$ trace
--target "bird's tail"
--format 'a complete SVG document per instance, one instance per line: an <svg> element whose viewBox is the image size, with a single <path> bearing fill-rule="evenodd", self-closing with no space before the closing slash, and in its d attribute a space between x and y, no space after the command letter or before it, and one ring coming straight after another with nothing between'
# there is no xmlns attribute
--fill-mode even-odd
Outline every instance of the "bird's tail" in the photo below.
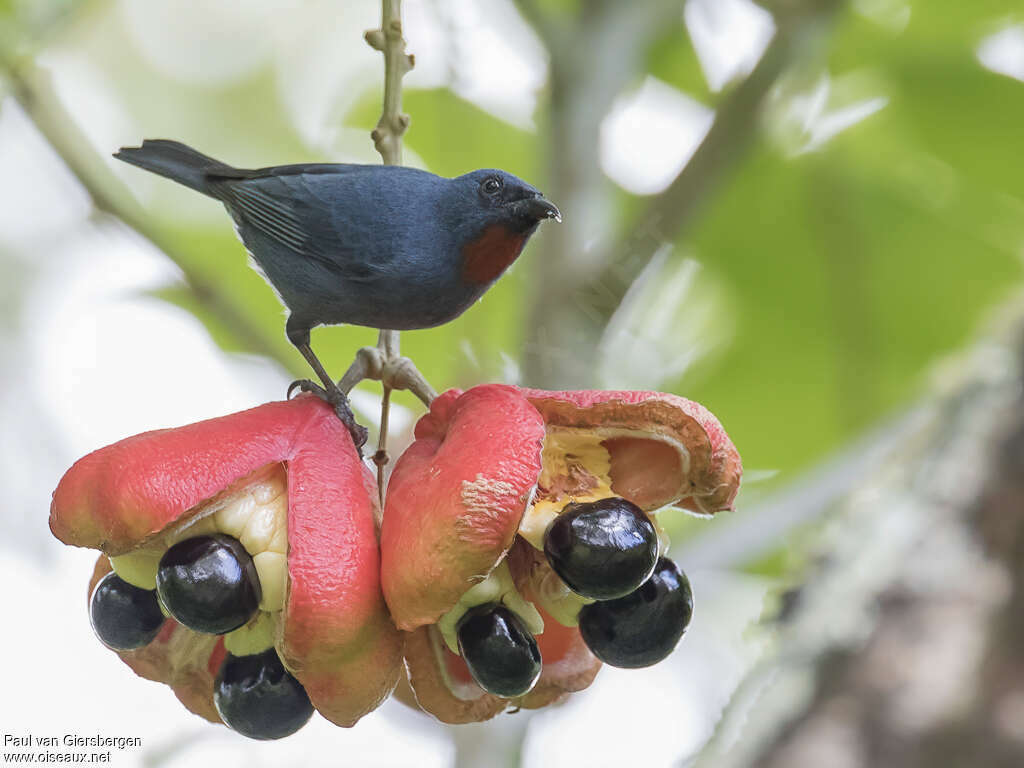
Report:
<svg viewBox="0 0 1024 768"><path fill-rule="evenodd" d="M141 147L130 147L122 148L112 156L116 158L163 176L208 195L213 195L209 182L211 176L234 176L236 169L201 153L182 143L170 140L157 139L144 141Z"/></svg>

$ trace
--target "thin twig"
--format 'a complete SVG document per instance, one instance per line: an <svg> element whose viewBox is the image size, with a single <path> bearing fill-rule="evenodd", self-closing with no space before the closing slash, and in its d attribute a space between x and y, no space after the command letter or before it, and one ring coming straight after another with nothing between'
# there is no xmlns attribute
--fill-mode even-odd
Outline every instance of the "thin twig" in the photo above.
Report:
<svg viewBox="0 0 1024 768"><path fill-rule="evenodd" d="M382 0L381 28L365 32L365 39L369 45L383 54L385 65L385 82L382 113L371 135L385 165L401 165L402 137L409 124L409 116L402 112L402 78L415 64L414 56L406 53L401 20L401 0ZM378 487L382 507L384 500L384 471L389 459L386 448L389 419L390 397L393 388L410 389L428 405L436 394L407 358L401 358L399 331L382 329L379 334L377 348L362 348L339 386L347 393L361 378L381 378L383 389L378 445L374 458L377 467Z"/></svg>
<svg viewBox="0 0 1024 768"><path fill-rule="evenodd" d="M380 419L377 449L373 457L374 462L377 468L377 477L378 493L381 509L385 506L385 485L384 470L390 459L387 452L387 439L389 427L390 400L392 389L385 383L382 388L381 415Z"/></svg>
<svg viewBox="0 0 1024 768"><path fill-rule="evenodd" d="M401 96L402 78L415 64L414 56L405 53L405 41L402 33L401 10L401 0L382 0L382 20L380 29L368 30L364 36L369 45L383 54L385 62L385 87L381 117L371 135L385 165L401 165L401 137L409 125L409 117L402 112Z"/></svg>

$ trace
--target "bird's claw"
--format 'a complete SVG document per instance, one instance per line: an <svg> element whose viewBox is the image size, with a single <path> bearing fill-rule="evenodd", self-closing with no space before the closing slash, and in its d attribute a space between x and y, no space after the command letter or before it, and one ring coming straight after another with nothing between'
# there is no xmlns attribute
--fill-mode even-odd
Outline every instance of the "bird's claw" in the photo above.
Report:
<svg viewBox="0 0 1024 768"><path fill-rule="evenodd" d="M356 422L354 415L348 405L347 398L343 402L334 404L334 409L336 414L349 431L358 453L362 459L362 448L368 440L368 429Z"/></svg>
<svg viewBox="0 0 1024 768"><path fill-rule="evenodd" d="M286 399L291 399L295 391L298 390L303 393L308 392L312 392L321 399L333 405L335 404L327 390L318 384L308 379L302 379L291 382L286 393Z"/></svg>
<svg viewBox="0 0 1024 768"><path fill-rule="evenodd" d="M290 400L296 390L312 393L332 406L338 418L346 427L350 433L358 453L362 456L362 448L368 438L368 430L357 422L354 415L349 406L348 399L340 389L329 390L308 379L302 379L291 382L287 390L286 397Z"/></svg>

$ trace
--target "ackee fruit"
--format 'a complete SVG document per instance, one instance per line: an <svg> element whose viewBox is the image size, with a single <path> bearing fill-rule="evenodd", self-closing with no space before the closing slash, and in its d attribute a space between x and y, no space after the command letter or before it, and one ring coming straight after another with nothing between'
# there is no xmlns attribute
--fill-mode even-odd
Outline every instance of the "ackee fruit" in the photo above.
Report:
<svg viewBox="0 0 1024 768"><path fill-rule="evenodd" d="M241 659L271 651L320 713L337 725L350 726L385 701L397 683L402 665L402 637L391 620L381 592L375 503L377 491L373 473L361 463L348 433L328 404L309 394L288 401L268 403L246 411L177 428L139 434L84 456L67 471L55 490L50 515L50 530L64 543L101 550L92 581L95 586L112 568L120 580L152 594L159 582L169 617L146 644L117 653L139 675L168 684L189 710L215 722L222 721L214 704L214 680L226 655Z"/></svg>
<svg viewBox="0 0 1024 768"><path fill-rule="evenodd" d="M398 458L389 483L381 531L382 587L396 625L407 632L405 657L409 680L419 706L446 723L484 721L509 708L540 708L590 686L602 663L580 632L583 612L646 595L658 583L655 563L667 546L654 513L671 504L706 516L732 507L742 472L739 456L720 424L705 408L677 396L651 392L551 392L491 384L442 393L416 425L414 443ZM599 647L608 658L645 662L671 651L682 632L671 598L663 617L640 616L633 622L654 637L651 647L609 642ZM528 638L536 642L536 661Z"/></svg>

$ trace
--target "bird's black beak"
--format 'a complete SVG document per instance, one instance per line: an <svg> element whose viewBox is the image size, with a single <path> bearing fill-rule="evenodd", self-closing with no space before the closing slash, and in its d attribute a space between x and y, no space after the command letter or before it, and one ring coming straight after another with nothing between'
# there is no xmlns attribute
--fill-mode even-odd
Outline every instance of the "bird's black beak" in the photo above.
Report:
<svg viewBox="0 0 1024 768"><path fill-rule="evenodd" d="M513 204L519 214L537 221L548 218L561 222L561 215L559 209L552 203L542 196L538 195L531 198L516 201Z"/></svg>

